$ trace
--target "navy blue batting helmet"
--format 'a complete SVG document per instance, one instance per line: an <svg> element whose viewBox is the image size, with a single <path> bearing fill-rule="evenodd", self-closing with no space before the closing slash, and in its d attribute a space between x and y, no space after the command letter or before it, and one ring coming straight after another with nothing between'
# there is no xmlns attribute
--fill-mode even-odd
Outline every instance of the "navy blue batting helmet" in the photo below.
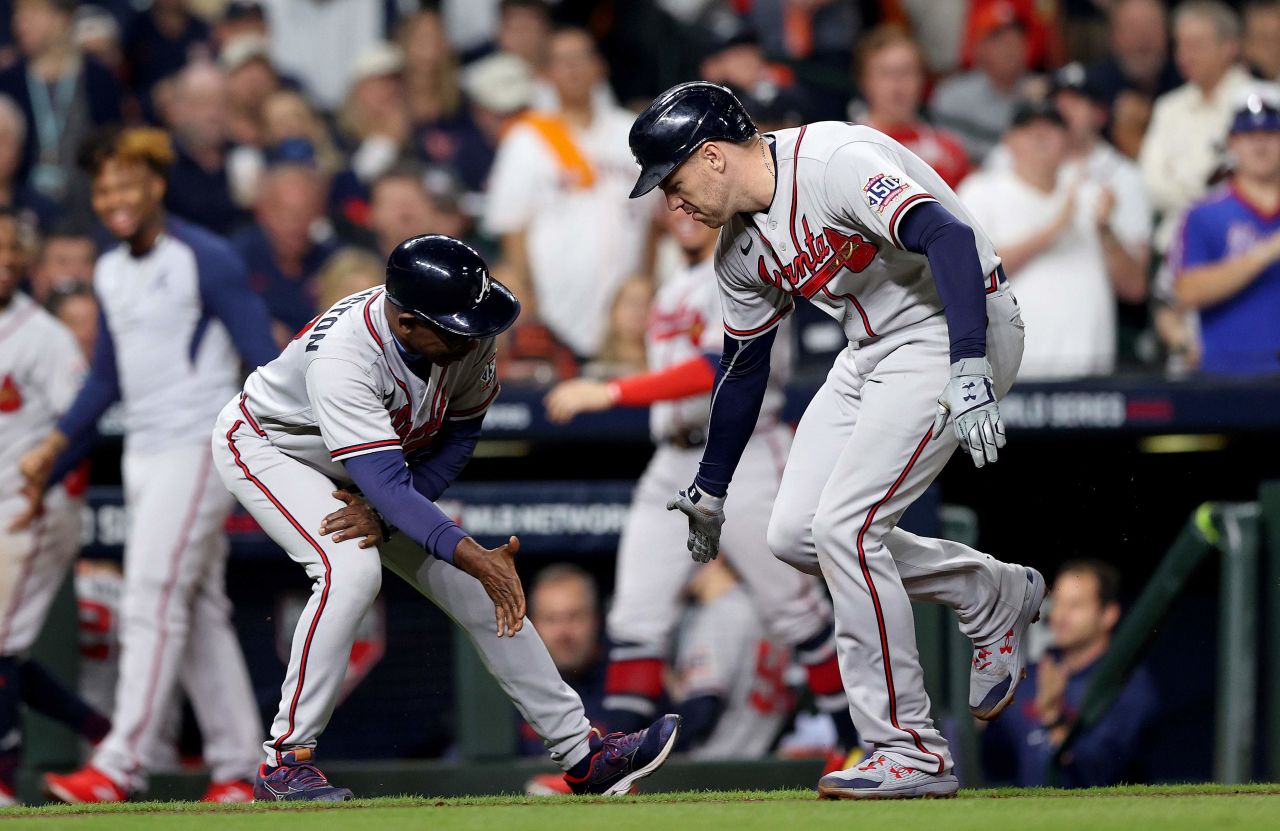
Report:
<svg viewBox="0 0 1280 831"><path fill-rule="evenodd" d="M492 278L484 261L476 251L456 239L442 235L420 235L401 242L388 258L385 289L388 297L395 305L446 331L457 335L478 338L495 336L511 326L519 314L520 304L510 290Z"/></svg>
<svg viewBox="0 0 1280 831"><path fill-rule="evenodd" d="M635 198L647 193L659 184L703 143L714 140L745 141L757 133L757 128L741 103L728 88L708 82L691 82L672 87L655 99L637 118L630 130L629 144L642 171L629 197Z"/></svg>

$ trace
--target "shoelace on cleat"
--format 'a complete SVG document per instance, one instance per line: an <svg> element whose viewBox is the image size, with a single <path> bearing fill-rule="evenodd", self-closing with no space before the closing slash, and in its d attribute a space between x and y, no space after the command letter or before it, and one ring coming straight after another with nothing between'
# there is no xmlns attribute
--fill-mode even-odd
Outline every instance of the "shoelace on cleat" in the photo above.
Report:
<svg viewBox="0 0 1280 831"><path fill-rule="evenodd" d="M288 781L291 786L306 788L329 785L327 777L314 765L304 763L285 766L289 772L284 778Z"/></svg>

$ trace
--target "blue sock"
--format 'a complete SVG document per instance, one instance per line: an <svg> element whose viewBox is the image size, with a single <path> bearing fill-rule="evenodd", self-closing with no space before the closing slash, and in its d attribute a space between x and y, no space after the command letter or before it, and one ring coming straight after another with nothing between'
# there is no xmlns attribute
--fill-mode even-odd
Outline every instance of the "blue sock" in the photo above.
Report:
<svg viewBox="0 0 1280 831"><path fill-rule="evenodd" d="M21 675L22 701L34 710L72 728L91 742L100 741L110 730L110 720L92 708L44 665L38 661L23 659L18 664Z"/></svg>
<svg viewBox="0 0 1280 831"><path fill-rule="evenodd" d="M12 791L22 752L22 737L19 708L21 697L21 682L17 659L12 656L0 656L0 783Z"/></svg>

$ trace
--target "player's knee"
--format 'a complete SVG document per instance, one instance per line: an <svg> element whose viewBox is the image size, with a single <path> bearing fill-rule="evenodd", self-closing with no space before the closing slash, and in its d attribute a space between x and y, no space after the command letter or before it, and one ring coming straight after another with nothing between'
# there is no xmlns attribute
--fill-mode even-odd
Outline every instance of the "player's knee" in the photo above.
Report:
<svg viewBox="0 0 1280 831"><path fill-rule="evenodd" d="M340 567L334 568L329 576L330 590L339 592L352 604L367 606L377 595L381 589L382 571L380 559L375 555L371 556L345 557ZM361 551L361 556L370 553Z"/></svg>
<svg viewBox="0 0 1280 831"><path fill-rule="evenodd" d="M803 518L787 515L775 511L767 528L766 541L770 550L776 558L790 565L796 566L800 561L809 559L804 544L807 528Z"/></svg>
<svg viewBox="0 0 1280 831"><path fill-rule="evenodd" d="M846 542L847 532L841 525L835 513L830 510L824 510L820 505L812 522L812 532L815 546L818 556L838 550L842 544Z"/></svg>

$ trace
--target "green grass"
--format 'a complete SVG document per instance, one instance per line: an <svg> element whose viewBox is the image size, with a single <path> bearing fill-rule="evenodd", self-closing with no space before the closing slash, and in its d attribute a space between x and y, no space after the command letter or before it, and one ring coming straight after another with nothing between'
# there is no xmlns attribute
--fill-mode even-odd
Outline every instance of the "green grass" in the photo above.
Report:
<svg viewBox="0 0 1280 831"><path fill-rule="evenodd" d="M274 804L215 806L178 802L129 803L112 805L26 807L0 810L0 828L69 829L100 831L162 829L176 831L279 829L283 819L311 831L358 829L365 831L495 831L574 831L581 828L614 831L664 831L668 829L731 829L735 831L806 831L927 828L988 831L1010 827L1042 830L1101 831L1120 828L1124 831L1280 828L1280 785L1219 786L1189 785L1111 788L1080 791L1009 789L963 791L957 800L890 802L821 802L808 790L687 792L609 799L590 797L536 798L512 796L455 798L398 797L362 800L325 806Z"/></svg>

